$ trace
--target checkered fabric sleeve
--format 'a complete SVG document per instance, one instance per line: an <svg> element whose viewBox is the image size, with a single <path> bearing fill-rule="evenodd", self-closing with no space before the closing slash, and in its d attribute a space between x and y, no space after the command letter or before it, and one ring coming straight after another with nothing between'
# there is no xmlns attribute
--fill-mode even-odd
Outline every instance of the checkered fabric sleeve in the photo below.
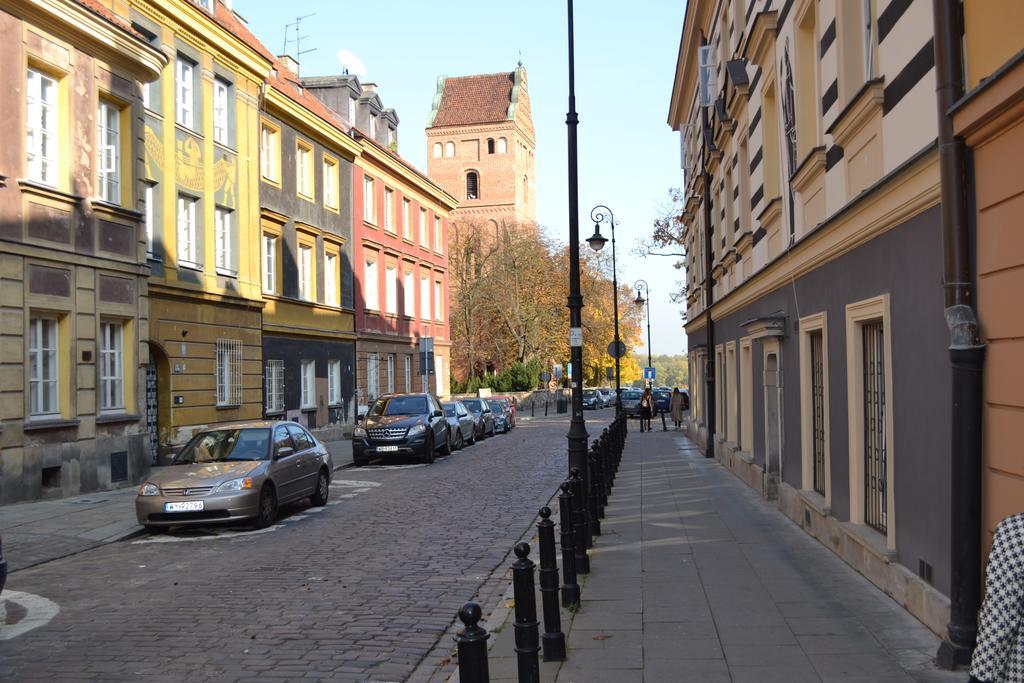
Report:
<svg viewBox="0 0 1024 683"><path fill-rule="evenodd" d="M1005 518L997 527L989 560L986 578L986 593L981 612L977 644L972 657L971 675L979 680L994 683L1024 683L1024 578L1024 513Z"/></svg>

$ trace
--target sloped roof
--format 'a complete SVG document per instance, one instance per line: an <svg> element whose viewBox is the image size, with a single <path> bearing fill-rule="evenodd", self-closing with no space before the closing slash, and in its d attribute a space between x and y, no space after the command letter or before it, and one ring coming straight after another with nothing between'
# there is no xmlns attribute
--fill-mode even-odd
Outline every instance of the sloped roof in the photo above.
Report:
<svg viewBox="0 0 1024 683"><path fill-rule="evenodd" d="M432 123L433 127L451 126L504 121L510 118L509 108L512 103L512 92L515 80L515 71L490 74L446 78L437 111Z"/></svg>
<svg viewBox="0 0 1024 683"><path fill-rule="evenodd" d="M78 4L100 16L112 24L123 30L138 39L145 41L146 39L131 26L131 23L108 8L96 0L76 0Z"/></svg>

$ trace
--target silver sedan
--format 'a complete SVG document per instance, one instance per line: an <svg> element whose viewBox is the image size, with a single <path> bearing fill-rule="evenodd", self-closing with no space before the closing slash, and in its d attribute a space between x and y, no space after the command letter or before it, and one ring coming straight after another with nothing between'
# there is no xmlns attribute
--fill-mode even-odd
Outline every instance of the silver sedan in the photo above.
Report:
<svg viewBox="0 0 1024 683"><path fill-rule="evenodd" d="M325 446L296 423L260 421L212 428L198 433L175 457L171 465L156 472L140 487L136 500L136 512L139 523L152 532L162 531L171 526L204 524L252 519L257 528L269 527L277 518L279 506L307 498L316 506L326 505L333 466L331 457Z"/></svg>

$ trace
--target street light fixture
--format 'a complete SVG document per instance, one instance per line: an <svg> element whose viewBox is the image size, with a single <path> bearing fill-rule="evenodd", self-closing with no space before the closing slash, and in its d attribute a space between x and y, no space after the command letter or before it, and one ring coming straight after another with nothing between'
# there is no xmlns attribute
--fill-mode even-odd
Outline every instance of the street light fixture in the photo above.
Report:
<svg viewBox="0 0 1024 683"><path fill-rule="evenodd" d="M634 283L634 287L637 291L637 295L634 302L637 306L643 308L646 303L647 333L648 367L653 368L651 349L650 314L649 299L649 287L647 281L640 279ZM647 295L646 299L643 294Z"/></svg>
<svg viewBox="0 0 1024 683"><path fill-rule="evenodd" d="M614 340L613 344L615 351L613 355L615 359L615 379L616 399L615 406L617 418L621 413L620 357L620 348L621 344L619 332L618 297L615 239L615 220L612 212L607 206L599 205L592 208L591 217L595 224L595 234L586 240L595 253L601 251L608 240L600 232L600 224L607 219L611 229L613 281Z"/></svg>

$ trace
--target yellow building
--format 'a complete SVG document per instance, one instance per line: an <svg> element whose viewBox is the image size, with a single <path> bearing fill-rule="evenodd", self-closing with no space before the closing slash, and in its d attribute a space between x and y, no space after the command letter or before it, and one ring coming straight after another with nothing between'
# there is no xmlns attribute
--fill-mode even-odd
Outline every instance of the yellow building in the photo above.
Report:
<svg viewBox="0 0 1024 683"><path fill-rule="evenodd" d="M151 357L148 392L157 409L151 429L158 437L161 454L205 425L262 417L262 334L259 241L259 98L273 58L257 43L239 36L248 34L237 17L221 3L182 0L130 1L130 20L167 59L160 79L145 92L145 166L151 310L148 340Z"/></svg>

